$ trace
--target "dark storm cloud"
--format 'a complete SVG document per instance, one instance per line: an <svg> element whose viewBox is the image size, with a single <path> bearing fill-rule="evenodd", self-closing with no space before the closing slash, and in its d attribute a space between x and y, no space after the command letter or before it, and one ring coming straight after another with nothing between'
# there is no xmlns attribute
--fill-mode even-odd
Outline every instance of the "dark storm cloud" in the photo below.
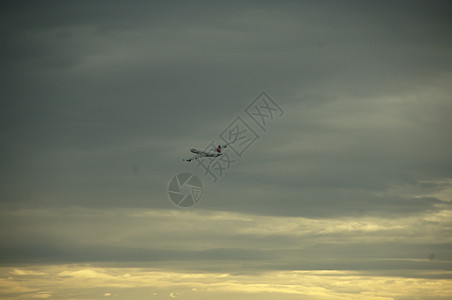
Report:
<svg viewBox="0 0 452 300"><path fill-rule="evenodd" d="M91 198L109 198L108 203L122 202L126 192L102 193L115 181L123 183L138 164L144 173L161 172L163 182L171 173L166 165L155 159L169 148L192 146L193 141L203 143L213 138L262 87L277 95L279 101L291 110L293 103L310 103L322 103L338 100L337 87L346 87L342 97L402 91L413 87L397 84L412 80L419 83L427 75L437 76L448 69L448 22L442 14L442 3L426 7L414 2L402 8L368 4L341 5L286 2L278 5L268 2L259 7L216 4L197 6L183 6L154 3L131 5L121 2L107 6L89 2L65 4L50 2L45 5L11 5L3 11L4 45L2 56L3 71L5 108L2 118L4 135L9 145L4 149L14 181L22 181L25 173L30 174L28 184L41 187L53 185L40 181L48 177L57 190L66 186L57 182L55 177L67 177L68 186L53 198L86 198L86 195L68 192L74 181L91 182L100 192L89 191ZM290 128L300 128L302 136L291 135L280 139L279 143L286 144L295 138L305 138L309 133L318 134L312 125L289 113ZM326 121L331 117L322 110L316 125ZM313 158L325 161L337 159L330 153L325 157ZM328 178L319 178L314 184L328 184ZM362 132L373 138L380 132ZM174 151L174 160L184 154ZM105 204L104 200L82 202ZM122 194L115 202L110 195ZM157 182L148 177L136 180ZM357 109L353 114L360 115L364 111ZM337 147L345 142L339 137ZM355 159L357 154L344 153ZM139 204L131 200L127 205ZM124 184L120 189L129 190Z"/></svg>

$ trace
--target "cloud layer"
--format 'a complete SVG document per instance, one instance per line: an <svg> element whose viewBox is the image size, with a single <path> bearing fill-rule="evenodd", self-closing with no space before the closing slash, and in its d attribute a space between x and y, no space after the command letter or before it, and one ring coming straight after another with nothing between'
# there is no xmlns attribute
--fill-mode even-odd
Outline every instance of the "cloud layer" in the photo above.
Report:
<svg viewBox="0 0 452 300"><path fill-rule="evenodd" d="M166 3L86 2L77 1L34 3L12 1L1 3L0 18L1 110L0 227L0 295L9 298L122 298L261 299L277 294L280 299L413 299L443 299L450 298L452 169L451 112L451 27L448 1L353 2L290 1ZM266 133L247 119L261 138L215 183L194 164L182 163L190 147L203 147L215 139L264 89L283 109L285 114L271 123ZM196 173L205 184L201 202L192 210L177 210L167 199L167 184L174 175L185 172ZM73 287L87 281L92 283L80 290Z"/></svg>

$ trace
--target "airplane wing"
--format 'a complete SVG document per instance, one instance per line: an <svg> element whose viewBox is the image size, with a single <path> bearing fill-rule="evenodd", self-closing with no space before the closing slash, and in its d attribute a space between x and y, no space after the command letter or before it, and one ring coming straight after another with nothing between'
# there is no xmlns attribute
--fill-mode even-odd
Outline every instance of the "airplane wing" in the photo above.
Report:
<svg viewBox="0 0 452 300"><path fill-rule="evenodd" d="M198 159L204 156L200 154L196 154L196 155L187 159L183 159L183 161L185 161L189 162L193 160L194 160Z"/></svg>

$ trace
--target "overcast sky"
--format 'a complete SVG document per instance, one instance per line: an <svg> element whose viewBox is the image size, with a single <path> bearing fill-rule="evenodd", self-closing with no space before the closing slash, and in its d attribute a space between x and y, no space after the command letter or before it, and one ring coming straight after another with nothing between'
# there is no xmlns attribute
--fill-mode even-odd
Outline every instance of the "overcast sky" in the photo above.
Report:
<svg viewBox="0 0 452 300"><path fill-rule="evenodd" d="M452 296L452 26L449 1L197 1L189 2L121 1L2 1L0 12L0 125L1 142L0 157L0 297L12 299L48 298L65 299L276 299L448 299ZM220 135L239 115L259 137L216 182L195 163L182 162L191 155L188 149L221 142ZM199 203L190 209L178 209L168 200L167 187L172 177L180 173L194 173L201 179L205 190ZM244 112L246 107L264 91L284 112L268 120L265 132Z"/></svg>

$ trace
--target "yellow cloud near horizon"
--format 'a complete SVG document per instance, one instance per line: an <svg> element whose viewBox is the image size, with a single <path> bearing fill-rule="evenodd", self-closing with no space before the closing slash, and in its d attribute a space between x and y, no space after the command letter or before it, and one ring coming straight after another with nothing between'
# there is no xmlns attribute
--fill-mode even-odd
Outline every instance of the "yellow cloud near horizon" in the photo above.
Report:
<svg viewBox="0 0 452 300"><path fill-rule="evenodd" d="M99 299L107 296L131 299L164 299L169 298L194 299L227 299L232 297L238 299L294 299L295 295L299 299L359 299L372 300L408 298L415 299L449 299L452 295L452 279L414 278L368 275L364 272L331 270L293 271L270 271L252 274L238 274L203 272L197 273L188 273L146 268L120 268L98 267L86 265L49 265L47 266L31 266L19 268L5 267L0 268L0 297L11 299L46 298L71 299ZM439 276L451 277L452 272L438 272Z"/></svg>

